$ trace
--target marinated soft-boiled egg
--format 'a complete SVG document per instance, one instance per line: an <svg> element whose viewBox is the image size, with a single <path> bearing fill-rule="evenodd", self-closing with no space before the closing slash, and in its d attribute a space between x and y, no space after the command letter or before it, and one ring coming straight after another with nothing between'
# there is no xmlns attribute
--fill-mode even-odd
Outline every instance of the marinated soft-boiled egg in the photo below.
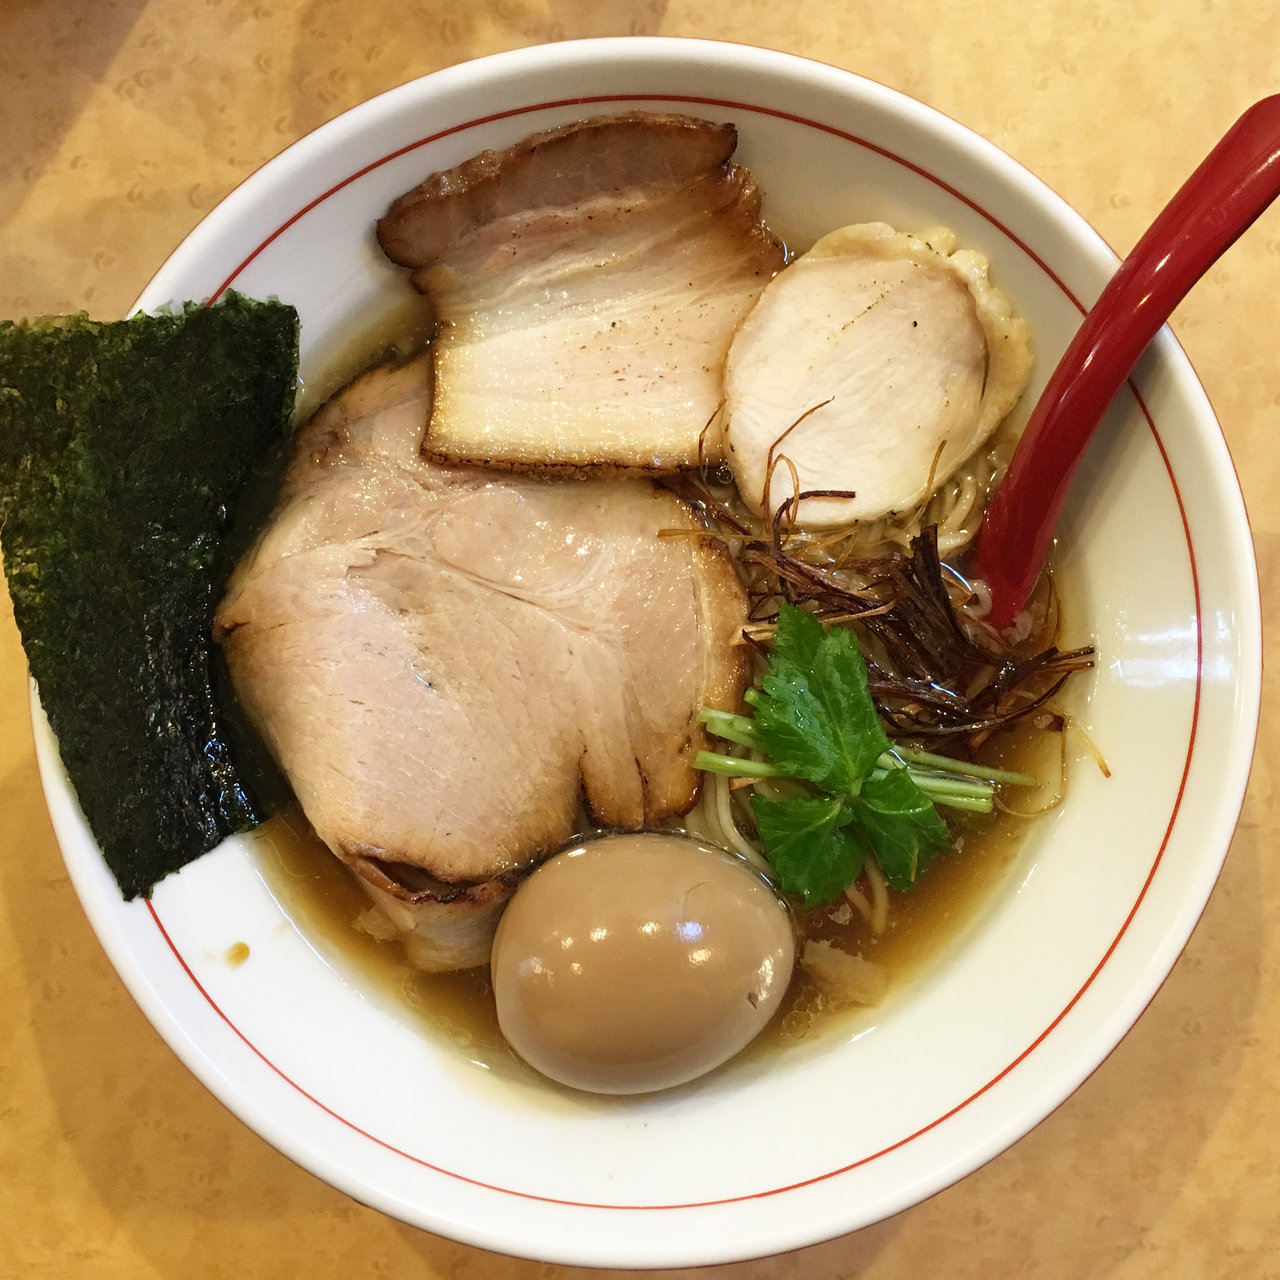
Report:
<svg viewBox="0 0 1280 1280"><path fill-rule="evenodd" d="M541 1073L566 1085L593 1092L623 1094L665 1089L701 1076L739 1052L764 1028L784 997L795 961L795 939L791 914L763 876L744 859L679 835L643 833L601 837L556 855L535 872L512 899L497 929L492 954L492 979L500 1028L516 1052Z"/></svg>

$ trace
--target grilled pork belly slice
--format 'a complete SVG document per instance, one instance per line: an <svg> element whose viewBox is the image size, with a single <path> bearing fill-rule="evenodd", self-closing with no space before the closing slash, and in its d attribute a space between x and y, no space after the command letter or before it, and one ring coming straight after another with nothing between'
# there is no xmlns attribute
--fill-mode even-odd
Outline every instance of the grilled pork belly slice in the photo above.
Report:
<svg viewBox="0 0 1280 1280"><path fill-rule="evenodd" d="M419 452L430 396L430 355L401 366L374 369L328 403L300 432L276 510L259 541L233 573L214 621L236 692L321 839L371 883L370 867L409 864L440 885L407 904L454 929L460 914L489 912L507 878L564 844L581 822L581 803L602 826L638 829L690 808L698 787L691 760L704 741L696 716L701 705L736 707L745 675L745 657L736 642L746 613L742 589L723 550L694 535L696 518L678 498L644 480L551 481L435 465Z"/></svg>
<svg viewBox="0 0 1280 1280"><path fill-rule="evenodd" d="M798 493L839 490L849 496L813 496L800 501L797 520L810 528L868 521L910 510L920 504L987 440L1026 388L1032 362L1028 329L987 275L987 260L975 252L955 249L955 235L941 229L920 238L874 223L851 226L827 235L771 282L733 340L726 372L726 435L728 458L743 499L758 513L772 513Z"/></svg>
<svg viewBox="0 0 1280 1280"><path fill-rule="evenodd" d="M504 150L483 152L446 171L437 173L397 199L377 226L378 239L387 255L402 266L418 267L442 257L462 238L481 227L540 208L570 207L597 194L657 184L680 185L727 164L737 147L734 126L673 114L633 112L595 118L537 133Z"/></svg>
<svg viewBox="0 0 1280 1280"><path fill-rule="evenodd" d="M489 152L430 179L395 202L378 227L379 240L392 260L413 269L413 283L431 299L437 322L434 404L425 449L437 459L546 473L595 469L668 473L720 454L719 428L704 437L722 402L724 364L732 334L784 259L784 247L760 221L760 194L748 171L729 162L737 140L733 127L675 115L633 114L595 119L537 135L504 152Z"/></svg>

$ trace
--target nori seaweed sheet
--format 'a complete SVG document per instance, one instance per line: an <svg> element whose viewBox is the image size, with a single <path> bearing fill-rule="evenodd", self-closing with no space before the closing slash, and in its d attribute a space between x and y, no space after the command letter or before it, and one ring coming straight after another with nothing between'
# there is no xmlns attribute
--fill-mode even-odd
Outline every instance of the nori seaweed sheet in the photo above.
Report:
<svg viewBox="0 0 1280 1280"><path fill-rule="evenodd" d="M125 898L148 895L159 880L262 817L253 793L254 766L232 742L237 732L218 692L210 620L226 571L219 554L236 498L255 464L288 431L296 387L299 323L293 307L230 295L216 305L187 304L181 312L99 323L82 316L0 323L0 545L26 657L81 807Z"/></svg>

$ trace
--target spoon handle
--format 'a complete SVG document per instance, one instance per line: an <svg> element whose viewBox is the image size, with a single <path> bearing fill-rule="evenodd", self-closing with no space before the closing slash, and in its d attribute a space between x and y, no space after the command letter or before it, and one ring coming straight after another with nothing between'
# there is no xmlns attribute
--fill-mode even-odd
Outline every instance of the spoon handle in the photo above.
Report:
<svg viewBox="0 0 1280 1280"><path fill-rule="evenodd" d="M1058 514L1076 466L1098 422L1146 346L1182 298L1212 264L1280 194L1280 95L1273 95L1248 109L1172 198L1110 280L1073 339L1036 404L1007 470L988 507L976 545L974 577L984 579L992 595L991 622L1006 627L1026 602L1044 564Z"/></svg>

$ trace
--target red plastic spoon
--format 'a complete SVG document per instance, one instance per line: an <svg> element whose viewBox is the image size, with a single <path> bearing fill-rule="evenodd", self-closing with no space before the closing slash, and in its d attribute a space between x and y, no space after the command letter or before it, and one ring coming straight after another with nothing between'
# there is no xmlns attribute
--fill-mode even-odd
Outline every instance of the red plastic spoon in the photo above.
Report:
<svg viewBox="0 0 1280 1280"><path fill-rule="evenodd" d="M1069 481L1097 424L1145 347L1189 289L1280 193L1280 94L1263 99L1246 111L1168 203L1104 289L1057 366L1034 409L1004 477L992 498L979 533L972 576L986 581L992 600L990 620L999 627L1008 626L1027 600L1042 570Z"/></svg>

